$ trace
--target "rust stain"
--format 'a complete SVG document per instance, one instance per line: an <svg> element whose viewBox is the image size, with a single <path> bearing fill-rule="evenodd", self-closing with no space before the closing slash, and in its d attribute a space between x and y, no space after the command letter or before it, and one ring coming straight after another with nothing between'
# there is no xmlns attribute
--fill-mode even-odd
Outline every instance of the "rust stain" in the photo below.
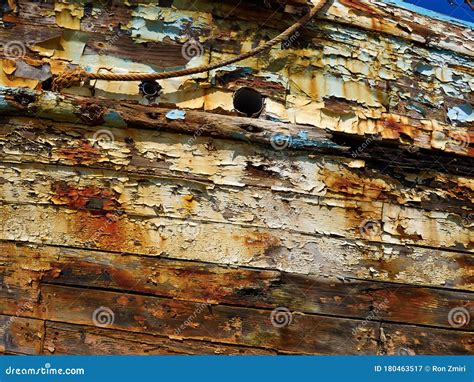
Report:
<svg viewBox="0 0 474 382"><path fill-rule="evenodd" d="M188 194L183 197L183 201L182 205L187 214L191 214L193 212L197 205L197 202L192 194Z"/></svg>
<svg viewBox="0 0 474 382"><path fill-rule="evenodd" d="M261 254L266 254L272 249L280 247L281 243L280 239L266 232L255 231L243 236L239 236L237 235L233 237L241 242L242 242L243 246L248 250L250 254L254 255L256 250Z"/></svg>
<svg viewBox="0 0 474 382"><path fill-rule="evenodd" d="M340 0L340 3L346 6L351 9L354 9L361 12L372 15L373 16L381 16L379 12L375 9L357 0Z"/></svg>
<svg viewBox="0 0 474 382"><path fill-rule="evenodd" d="M118 201L119 195L113 190L102 189L94 186L89 186L82 188L77 188L70 185L63 181L52 184L54 195L52 199L53 204L65 205L71 208L78 209L86 209L96 211L108 211L115 210L120 207L120 203Z"/></svg>
<svg viewBox="0 0 474 382"><path fill-rule="evenodd" d="M122 217L112 213L107 213L103 215L92 214L88 211L80 210L74 214L72 225L70 231L76 235L82 240L86 242L93 243L99 248L109 250L125 251L129 248L134 239L140 240L142 235L137 235L134 231L129 229Z"/></svg>
<svg viewBox="0 0 474 382"><path fill-rule="evenodd" d="M397 225L396 230L400 236L401 239L406 239L411 240L416 242L423 239L423 237L419 234L408 234L405 230L401 225Z"/></svg>
<svg viewBox="0 0 474 382"><path fill-rule="evenodd" d="M94 125L99 125L104 123L104 118L105 109L100 105L93 103L89 102L82 105L78 114L79 118L84 122L89 125L96 126Z"/></svg>
<svg viewBox="0 0 474 382"><path fill-rule="evenodd" d="M90 142L86 141L82 141L79 147L73 147L63 148L57 151L57 155L72 162L75 164L91 164L95 163L101 159L102 155L99 149L93 146Z"/></svg>

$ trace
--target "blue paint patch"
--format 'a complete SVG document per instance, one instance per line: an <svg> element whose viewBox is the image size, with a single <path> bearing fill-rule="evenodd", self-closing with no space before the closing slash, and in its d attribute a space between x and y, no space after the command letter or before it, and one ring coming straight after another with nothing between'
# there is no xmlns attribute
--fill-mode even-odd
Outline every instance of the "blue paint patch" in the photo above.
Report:
<svg viewBox="0 0 474 382"><path fill-rule="evenodd" d="M109 126L116 127L121 127L119 128L127 127L127 123L126 123L118 112L114 111L109 111L111 112L106 113L104 117L104 119L105 123Z"/></svg>
<svg viewBox="0 0 474 382"><path fill-rule="evenodd" d="M419 63L415 68L415 71L421 74L428 76L433 75L434 73L433 67L431 65L423 64Z"/></svg>
<svg viewBox="0 0 474 382"><path fill-rule="evenodd" d="M408 3L402 0L384 0L386 3L398 6L398 7L407 9L422 15L430 17L436 19L449 22L455 24L472 28L474 27L474 23L464 20L450 17L446 15L421 7Z"/></svg>
<svg viewBox="0 0 474 382"><path fill-rule="evenodd" d="M405 109L414 111L420 114L424 117L426 116L425 111L420 107L414 104L409 104L405 106Z"/></svg>
<svg viewBox="0 0 474 382"><path fill-rule="evenodd" d="M306 131L300 131L297 135L296 137L292 137L290 144L290 147L298 149L301 149L311 147L321 147L325 143L320 141L316 141L309 139L308 132Z"/></svg>
<svg viewBox="0 0 474 382"><path fill-rule="evenodd" d="M174 120L185 120L186 112L182 110L176 109L170 111L166 114L166 118Z"/></svg>
<svg viewBox="0 0 474 382"><path fill-rule="evenodd" d="M474 122L474 113L472 105L468 104L453 107L448 110L448 117L451 121L468 122Z"/></svg>

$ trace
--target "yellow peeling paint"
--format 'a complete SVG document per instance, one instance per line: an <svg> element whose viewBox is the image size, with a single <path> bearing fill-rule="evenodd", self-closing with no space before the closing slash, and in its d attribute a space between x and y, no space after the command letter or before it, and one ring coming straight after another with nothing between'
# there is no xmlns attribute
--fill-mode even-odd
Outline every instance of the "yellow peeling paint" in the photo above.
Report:
<svg viewBox="0 0 474 382"><path fill-rule="evenodd" d="M8 75L12 74L16 69L16 64L14 60L7 59L3 59L2 62L2 68L4 73Z"/></svg>
<svg viewBox="0 0 474 382"><path fill-rule="evenodd" d="M56 0L55 6L56 20L57 25L64 28L76 30L80 30L80 22L84 15L84 10L83 5L78 2L74 2L62 0Z"/></svg>

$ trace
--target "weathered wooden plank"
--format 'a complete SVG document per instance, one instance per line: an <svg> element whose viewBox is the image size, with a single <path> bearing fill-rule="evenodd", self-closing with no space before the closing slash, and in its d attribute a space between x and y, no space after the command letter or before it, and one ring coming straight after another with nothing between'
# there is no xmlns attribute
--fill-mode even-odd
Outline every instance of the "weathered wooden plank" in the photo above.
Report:
<svg viewBox="0 0 474 382"><path fill-rule="evenodd" d="M320 157L309 160L303 157L296 156L291 168L274 152L262 150L246 145L230 145L225 141L216 140L211 143L202 137L192 140L163 133L148 134L144 132L115 129L99 134L108 134L115 139L113 143L104 147L93 144L97 130L83 131L76 129L75 135L83 134L84 139L70 139L70 126L63 126L64 131L44 133L32 126L24 128L3 128L3 147L1 155L4 161L30 161L86 165L121 168L126 165L128 170L152 172L158 175L181 177L240 187L246 185L267 186L276 191L288 191L315 195L366 200L390 200L435 209L456 212L461 215L461 221L472 212L472 179L445 175L430 171L420 175L396 173L386 174L363 167L363 162ZM215 150L210 151L210 144Z"/></svg>
<svg viewBox="0 0 474 382"><path fill-rule="evenodd" d="M3 180L0 188L3 192L3 201L8 203L51 204L67 207L73 209L108 212L120 211L147 217L159 216L224 222L274 228L285 228L293 231L311 233L316 232L361 237L365 239L377 240L378 234L383 233L379 227L375 235L366 236L362 226L369 221L380 222L378 204L344 201L344 208L339 200L311 197L302 197L261 189L212 186L193 181L162 179L154 179L150 176L119 173L113 172L96 174L93 170L74 168L60 168L50 167L39 172L33 169L34 165L3 165L0 176ZM421 235L429 237L450 227L458 227L462 230L456 234L459 242L463 236L458 234L469 229L471 213L456 206L457 202L446 212L440 212L437 232L433 232L428 218L437 214L415 209L406 209L404 213L411 214L406 218L396 220L393 214L386 216L382 221L389 223L384 231L405 241L403 234L390 228L393 224L403 221L414 224L421 220ZM437 211L447 204L437 204L436 199L431 206ZM442 241L449 247L449 240L440 237L433 242ZM337 222L343 222L348 232L343 232ZM391 206L389 211L398 211L399 207ZM330 185L334 178L329 177L328 182ZM326 223L325 219L333 220L333 223Z"/></svg>
<svg viewBox="0 0 474 382"><path fill-rule="evenodd" d="M335 240L331 237L315 235L309 236L276 229L264 229L233 224L209 223L160 217L154 218L134 217L116 213L98 214L93 211L33 206L15 206L5 205L0 207L0 238L4 240L14 240L22 242L40 243L141 254L218 263L270 267L305 273L321 273L330 266L342 265L342 269L350 269L349 263L355 268L357 264L377 263L376 259L381 259L380 272L390 272L390 268L397 264L411 265L403 277L408 278L418 267L415 263L427 253L403 249L383 248L384 256L380 252L380 248L371 248L360 258L367 248L361 248L345 240ZM430 278L440 280L456 277L456 272L449 269L436 270L436 261L433 265L435 271ZM379 272L376 268L362 270L361 275ZM407 259L396 260L400 254ZM357 229L360 235L365 231Z"/></svg>
<svg viewBox="0 0 474 382"><path fill-rule="evenodd" d="M319 354L370 354L376 352L375 331L376 326L373 322L359 328L360 321L335 318L328 319L324 317L293 314L291 325L283 328L274 326L270 317L271 311L223 306L204 306L187 302L119 293L96 291L66 287L43 285L41 289L41 302L37 314L48 320L66 322L92 326L94 313L100 308L108 315L110 324L113 311L113 323L107 327L135 332L144 332L179 338L207 340L215 342L260 347L291 352ZM345 343L350 338L355 342ZM183 324L188 320L189 324Z"/></svg>
<svg viewBox="0 0 474 382"><path fill-rule="evenodd" d="M251 209L258 209L257 201L268 208L282 211L289 202L294 209L311 210L319 201L317 197L303 198L283 193L284 189L288 191L331 199L366 201L389 201L394 203L459 214L465 221L474 207L470 190L472 179L433 173L428 175L431 183L426 185L422 176L409 186L386 176L366 178L358 170L337 162L337 158L306 163L306 175L276 172L277 163L264 165L275 170L268 173L256 171L256 177L248 181L243 173L239 180L246 183L246 187L236 187L230 181L228 186L215 184L206 176L191 181L179 174L171 179L166 175L159 177L148 174L130 173L126 171L106 171L76 166L72 167L34 164L0 164L0 198L5 202L65 205L74 208L88 208L88 204L101 199L104 203L91 208L105 210L118 208L129 213L153 215L160 209L163 214L182 216L181 211L186 215L191 212L201 214L203 218L212 218L223 209L248 216L246 205L232 206L243 201L256 200ZM278 186L287 174L295 186ZM266 212L257 212L253 215L264 216ZM310 171L314 172L313 178L309 177ZM296 159L292 166L299 166ZM447 182L444 189L441 182ZM35 181L25 182L26 178ZM234 197L238 191L239 198ZM187 203L182 197L188 198Z"/></svg>
<svg viewBox="0 0 474 382"><path fill-rule="evenodd" d="M19 307L15 315L0 315L0 353L30 354L31 355L40 353L42 341L44 334L44 322L40 320L32 319L21 317L19 315L24 314Z"/></svg>
<svg viewBox="0 0 474 382"><path fill-rule="evenodd" d="M16 249L13 245L5 243L0 247L5 254L0 259L6 264L4 282L22 285L22 280L38 286L42 282L54 284L98 288L139 293L202 303L227 304L245 307L272 309L283 306L294 311L364 319L370 315L373 319L452 328L448 318L452 310L462 306L469 310L474 308L474 295L455 291L418 287L409 285L362 281L347 279L340 280L291 274L277 271L242 268L235 269L206 263L176 261L135 256L123 256L115 254L63 249L48 251L23 247ZM474 324L467 322L463 330L474 329Z"/></svg>
<svg viewBox="0 0 474 382"><path fill-rule="evenodd" d="M161 257L165 256L192 260L212 262L223 265L253 266L302 274L309 274L329 278L352 278L395 282L469 290L474 288L472 255L425 248L358 242L336 238L314 237L309 241L302 236L296 236L294 240L298 245L291 243L287 250L259 252L256 239L257 235L249 232L249 244L254 242L254 257L232 255L235 251L224 257L225 249L214 255L212 251L199 251L192 254L188 253L186 244L181 250L171 250L172 245L167 246L167 252L161 253ZM57 249L50 247L21 246L17 247L12 243L0 243L5 254L11 253L13 257L20 256L24 252L34 258L45 256L68 258L94 256L95 251L88 254L71 249ZM90 237L85 246L101 246L107 249L114 249L107 246L108 239L105 231L110 225L108 220L104 220L98 232ZM182 231L188 234L175 238L180 243L201 237L199 225L190 223L179 225L176 234ZM25 234L22 226L14 223L9 231L21 239ZM118 233L110 232L112 239L116 236L121 237ZM141 253L135 245L132 250L136 253ZM158 251L153 251L149 254L158 255ZM9 265L8 258L4 258L5 263ZM107 254L98 254L99 258ZM172 232L168 226L168 234Z"/></svg>
<svg viewBox="0 0 474 382"><path fill-rule="evenodd" d="M458 331L418 327L406 325L388 324L382 323L380 332L382 341L380 341L381 354L396 355L472 355L474 351L474 336L470 333Z"/></svg>
<svg viewBox="0 0 474 382"><path fill-rule="evenodd" d="M298 207L298 202L287 198L290 204L274 212L263 207L261 211L263 223L259 223L259 218L249 212L247 216L234 212L224 223L227 228L235 232L248 230L247 226L254 230L283 229L281 235L291 237L293 232L309 234L315 233L356 239L403 244L412 244L443 248L453 247L459 250L471 251L474 246L474 234L469 227L470 221L464 222L461 216L437 211L430 212L388 204L384 206L382 216L382 203L374 202L354 202L325 199L319 199L312 212ZM172 218L178 217L186 221L173 220L163 214L133 215L129 216L118 208L110 212L106 210L99 214L94 214L94 210L100 211L100 193L99 200L92 200L99 208L93 208L94 204L90 204L88 209L79 209L72 214L63 208L56 209L46 206L25 205L17 208L13 205L5 205L0 207L3 212L1 220L4 224L12 220L13 216L25 219L23 231L32 236L41 236L30 216L42 216L46 214L56 214L57 224L53 227L44 227L46 233L58 229L72 237L81 237L85 240L94 234L91 230L113 221L128 227L131 231L135 231L146 241L154 242L156 247L161 241L152 227L161 221L168 226L186 225L191 219L198 224L204 224L203 231L209 231L215 228L212 224L206 227L207 223L216 223L216 227L224 227L217 217L203 218L193 207L194 196L187 194L183 195L183 207L178 215L171 214ZM4 225L2 239L20 239L17 234ZM83 231L82 236L67 232L67 226L72 224L90 232ZM253 202L252 208L258 208L259 202L255 194L249 203ZM105 191L103 201L113 200ZM272 246L278 246L277 241L272 241ZM57 243L69 245L67 241ZM198 204L198 195L195 202Z"/></svg>
<svg viewBox="0 0 474 382"><path fill-rule="evenodd" d="M53 355L179 355L183 354L214 355L250 355L275 354L276 352L269 349L263 349L193 340L175 340L150 334L136 333L92 327L51 322L46 322L44 346L44 354Z"/></svg>
<svg viewBox="0 0 474 382"><path fill-rule="evenodd" d="M466 37L470 30L449 23L433 24L444 27L444 34L429 32L430 39L420 38L428 44L414 46L403 39L365 32L346 23L342 28L332 14L331 21L313 23L284 49L276 48L262 60L247 60L236 69L228 68L195 81L192 87L186 78L175 83L166 82L161 102L185 107L232 111L231 90L246 83L266 93L268 88L282 88L266 106L271 118L300 123L323 125L332 130L363 134L372 134L375 121L386 111L397 111L403 115L428 120L428 130L435 121L451 124L459 107L469 107L472 76L469 59L451 51L427 48L438 38L443 39L447 29L451 35L446 43L461 39L463 48L473 43ZM280 32L283 25L293 19L277 12L268 22L268 28L261 28L261 6L248 13L244 4L237 8L232 4L196 2L191 11L162 7L162 14L147 16L147 8L130 9L125 6L91 12L90 5L77 4L76 25L63 25L62 11L45 6L43 19L38 24L28 9L19 17L6 14L9 26L1 40L23 44L21 58L37 66L49 61L52 73L59 74L70 61L97 70L107 66L133 71L162 69L161 65L183 64L181 45L189 40L189 33L200 36L204 59L218 60L225 53L235 54ZM413 22L413 13L365 2L362 8L376 13L371 19L373 30L391 30L410 40L417 29L407 32L407 25ZM428 133L418 134L419 129L412 129L403 121L395 126L389 119L376 125L386 135L396 135L403 142L412 140L418 145L448 146L448 150L469 152L464 145L452 145L451 138L433 134L433 142L423 139ZM139 100L137 83L122 84L99 82L96 86L96 94L111 96L118 93ZM12 73L12 61L6 60L0 85L36 87L40 80L23 78L21 69ZM179 25L157 34L152 25L168 20L172 24L183 12L194 21L188 29ZM347 19L367 25L368 19L351 16L353 11L359 14L358 6L351 3L333 7L336 14L349 11ZM347 101L342 113L331 107L333 97ZM362 106L356 113L350 110L350 103L356 101ZM26 32L32 23L36 32L34 37ZM158 51L166 50L170 53L166 61ZM57 25L82 31L62 31ZM427 18L417 18L415 24L426 23ZM458 124L468 126L468 121L456 120ZM290 95L286 96L285 85L289 85ZM141 20L146 27L140 28L137 20ZM225 85L216 80L226 78ZM399 21L401 13L406 22ZM236 41L236 30L241 31ZM43 22L51 24L41 28ZM106 34L109 40L101 40ZM155 49L158 39L159 49Z"/></svg>
<svg viewBox="0 0 474 382"><path fill-rule="evenodd" d="M190 134L195 138L199 136L208 136L247 141L285 150L295 149L316 152L330 152L349 156L348 149L336 143L334 135L325 131L336 120L332 130L343 132L336 121L349 118L348 114L355 115L356 111L346 110L342 112L337 108L311 111L311 119L320 122L313 126L308 126L232 116L217 115L190 110L186 111L178 118L169 117L170 109L146 106L124 101L106 100L97 101L96 99L69 95L63 96L48 92L33 92L28 90L2 88L3 101L0 105L1 114L47 118L59 121L116 127L140 128ZM412 142L412 146L406 145L406 150L395 151L404 158L398 165L403 165L403 161L413 161L412 165L422 170L424 155L416 155L416 162L409 151L410 147L441 150L437 157L444 151L474 157L474 148L470 148L471 136L474 131L471 129L412 119L399 115L381 114L376 122L357 118L350 123L356 124L355 131L347 131L353 134L360 131L373 133L371 137L356 142L351 156L369 160L371 150L375 150L378 162L384 158L377 146L384 145L385 150L392 151L393 140L404 143L408 140ZM443 163L446 170L451 171L449 163ZM280 143L276 137L283 137L287 139ZM374 149L369 144L378 141ZM464 159L472 163L472 158ZM430 169L436 168L432 162ZM433 154L425 154L426 158Z"/></svg>
<svg viewBox="0 0 474 382"><path fill-rule="evenodd" d="M437 47L448 49L472 56L474 49L472 43L465 46L460 42L466 42L463 37L469 27L418 14L408 9L403 9L380 1L366 0L338 0L333 2L327 10L319 15L320 19L327 19L340 23L350 24L383 34L391 35ZM308 4L303 0L279 1L270 0L257 5L253 2L241 2L237 11L234 3L230 1L223 1L216 4L200 1L193 2L192 11L210 12L218 17L223 17L229 21L237 19L261 22L262 8L274 3L299 6ZM90 12L83 12L81 23L81 30L87 30L92 23L97 27L106 30L108 25L130 20L130 10L116 2L112 2L106 7L100 4L91 4L95 9L94 16ZM18 17L11 13L4 16L6 22L36 22L47 25L56 25L55 13L52 5L47 2L35 3L33 8L26 2L19 10ZM283 12L279 13L275 12L274 16L265 20L265 24L274 27L291 22ZM172 6L182 11L189 10L189 5L184 2L176 2ZM134 6L152 3L148 0L131 0L127 5ZM76 6L79 10L85 6L80 4ZM282 6L277 6L278 10L283 11ZM429 35L433 35L432 39L427 39ZM160 5L164 10L167 6ZM291 7L285 9L291 12ZM42 17L36 16L42 13Z"/></svg>
<svg viewBox="0 0 474 382"><path fill-rule="evenodd" d="M328 18L332 20L337 20L356 25L372 31L390 34L425 44L455 51L471 56L474 54L474 47L472 43L469 43L462 48L458 47L451 38L458 40L459 38L463 39L464 34L468 28L449 22L435 19L437 18L424 16L410 10L397 7L380 0L336 0L328 12Z"/></svg>
<svg viewBox="0 0 474 382"><path fill-rule="evenodd" d="M285 311L282 317L291 322L288 326L279 326L282 322L271 321L270 311L220 306L209 307L205 305L136 295L45 285L42 289L42 297L36 313L44 319L93 326L95 322L108 328L136 332L154 333L176 339L180 338L204 340L233 345L259 346L273 350L315 354L373 354L377 352L381 334L378 325L368 317L365 321L306 315L295 311L291 314ZM417 338L423 338L428 330L445 342L443 349L446 354L465 354L472 349L472 336L469 332L443 330L403 325L395 325L398 332L398 338L393 335L394 343L402 345L401 336L411 334L418 353L439 354L438 350L427 341L416 341ZM389 328L394 324L383 324ZM103 317L99 322L99 313Z"/></svg>

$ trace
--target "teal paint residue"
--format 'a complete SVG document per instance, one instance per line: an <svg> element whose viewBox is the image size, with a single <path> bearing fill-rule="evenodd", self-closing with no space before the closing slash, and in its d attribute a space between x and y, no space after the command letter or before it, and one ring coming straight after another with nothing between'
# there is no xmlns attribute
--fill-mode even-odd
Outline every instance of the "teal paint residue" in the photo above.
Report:
<svg viewBox="0 0 474 382"><path fill-rule="evenodd" d="M284 120L279 117L275 115L267 114L266 117L266 119L271 121L274 122L285 122Z"/></svg>
<svg viewBox="0 0 474 382"><path fill-rule="evenodd" d="M104 119L106 125L114 127L121 127L119 128L127 127L127 124L118 112L114 111L110 111L105 114Z"/></svg>
<svg viewBox="0 0 474 382"><path fill-rule="evenodd" d="M191 30L197 35L201 35L208 26L204 20L200 18L196 12L171 10L167 8L163 9L159 7L138 6L133 13L131 23L132 37L142 41L163 41L166 37L178 42L182 42L188 39L189 30Z"/></svg>
<svg viewBox="0 0 474 382"><path fill-rule="evenodd" d="M174 120L185 120L186 112L182 110L175 109L173 110L172 110L167 113L166 114L166 118Z"/></svg>
<svg viewBox="0 0 474 382"><path fill-rule="evenodd" d="M295 136L291 137L290 143L290 147L297 149L310 148L310 147L317 148L335 148L339 147L338 145L325 139L323 140L318 140L310 139L307 131L302 131L297 134L296 138Z"/></svg>
<svg viewBox="0 0 474 382"><path fill-rule="evenodd" d="M448 117L451 121L468 122L474 122L474 111L472 105L468 104L463 104L465 105L461 105L453 107L448 110Z"/></svg>
<svg viewBox="0 0 474 382"><path fill-rule="evenodd" d="M338 145L325 139L323 140L316 140L310 139L307 131L301 131L295 136L288 135L284 134L277 134L273 135L271 139L271 143L272 147L278 150L282 150L288 148L298 149L319 148L335 148L339 147Z"/></svg>
<svg viewBox="0 0 474 382"><path fill-rule="evenodd" d="M7 110L11 109L11 108L7 101L3 95L0 95L0 110L6 111Z"/></svg>
<svg viewBox="0 0 474 382"><path fill-rule="evenodd" d="M13 106L9 103L5 97L5 95L16 95L20 96L25 95L37 98L36 97L37 93L33 89L21 87L14 87L0 86L0 110L16 110L17 108Z"/></svg>

